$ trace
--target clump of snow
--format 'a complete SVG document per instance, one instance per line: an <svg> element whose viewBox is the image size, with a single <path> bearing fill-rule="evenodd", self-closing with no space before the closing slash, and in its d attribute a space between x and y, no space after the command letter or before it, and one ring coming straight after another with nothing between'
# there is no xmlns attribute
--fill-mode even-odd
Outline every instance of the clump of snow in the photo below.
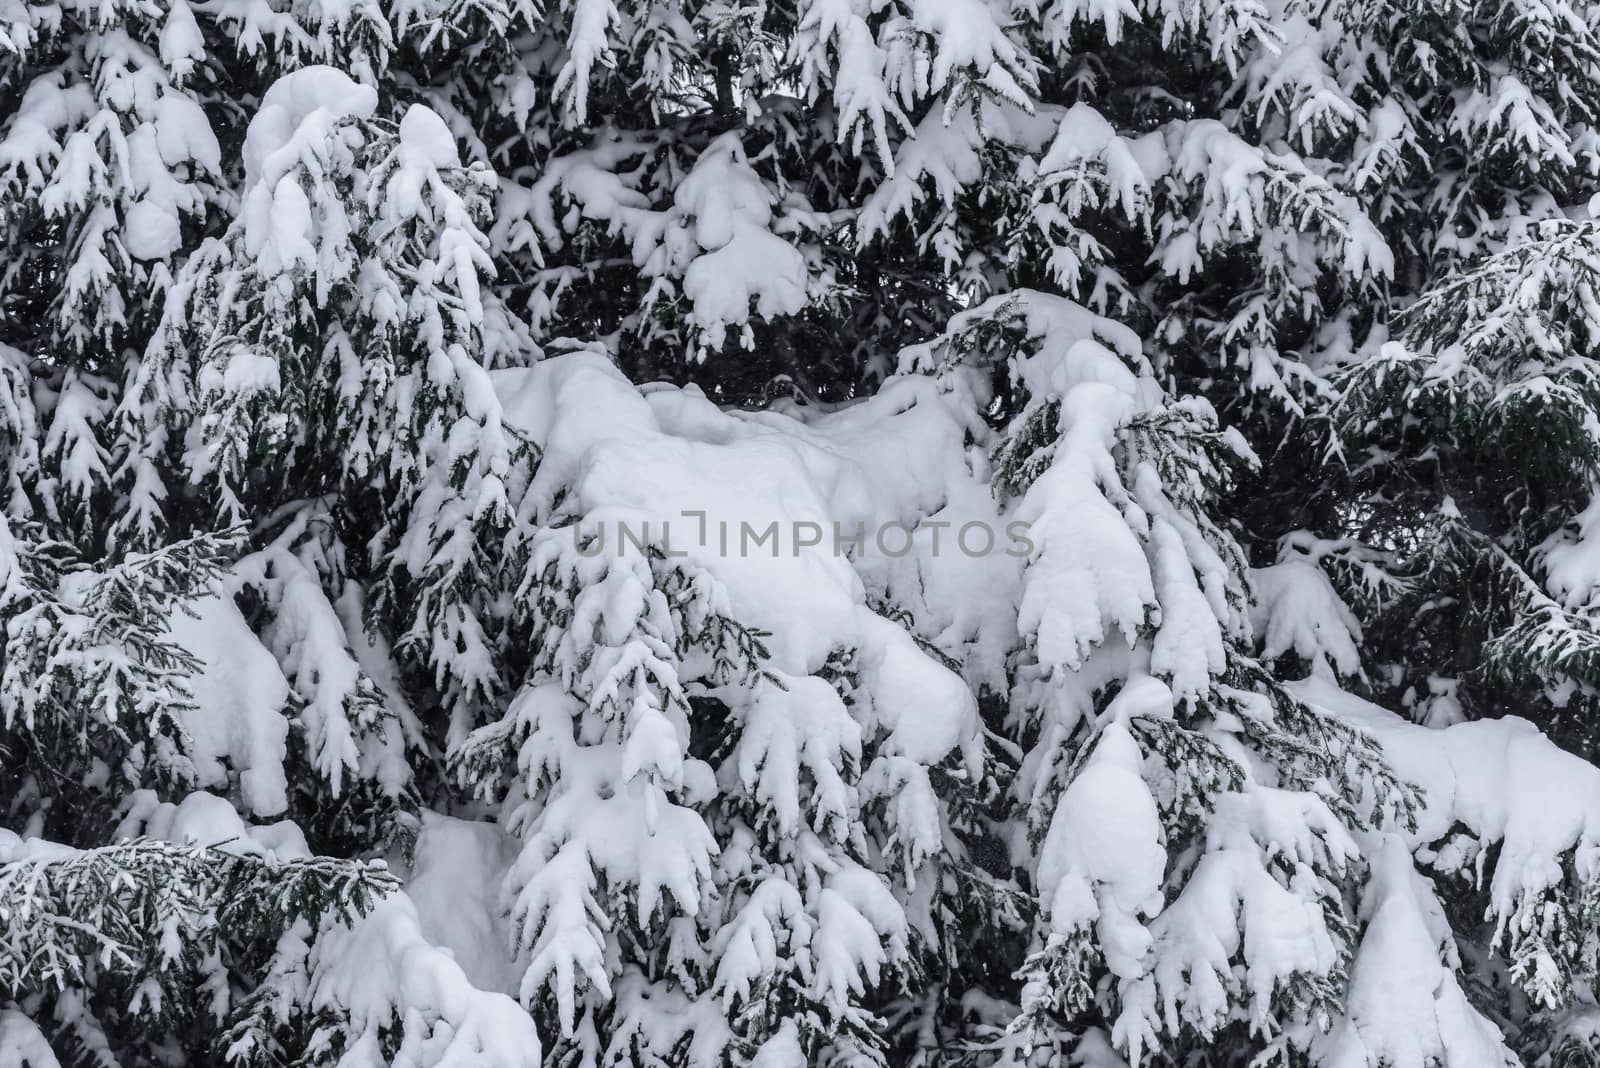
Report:
<svg viewBox="0 0 1600 1068"><path fill-rule="evenodd" d="M309 148L318 148L330 130L340 120L348 117L367 118L375 112L378 101L375 88L357 83L343 72L330 66L312 65L282 76L269 86L246 130L243 151L246 187L263 182L271 184L301 161L301 153Z"/></svg>
<svg viewBox="0 0 1600 1068"><path fill-rule="evenodd" d="M17 1008L0 1008L0 1068L59 1068L59 1063L46 1037L32 1021Z"/></svg>
<svg viewBox="0 0 1600 1068"><path fill-rule="evenodd" d="M874 615L861 615L858 621L862 652L860 664L875 721L887 731L887 752L932 767L953 751L963 752L969 772L978 776L981 766L977 706L962 678L930 659L901 626Z"/></svg>
<svg viewBox="0 0 1600 1068"><path fill-rule="evenodd" d="M1063 115L1054 140L1039 162L1039 174L1049 184L1082 180L1081 172L1091 168L1110 191L1108 201L1120 205L1130 222L1144 214L1152 185L1162 177L1170 164L1159 134L1147 135L1135 142L1122 138L1096 109L1085 103L1077 103Z"/></svg>
<svg viewBox="0 0 1600 1068"><path fill-rule="evenodd" d="M373 749L398 747L399 737L389 737L394 724L380 721L387 710L382 699L348 647L345 621L325 595L317 572L287 549L304 531L304 519L293 522L271 545L240 560L234 567L234 583L255 587L272 613L262 637L303 707L298 717L313 768L324 777L335 797L341 792L346 775L378 767ZM391 787L398 788L397 771L385 764Z"/></svg>
<svg viewBox="0 0 1600 1068"><path fill-rule="evenodd" d="M1327 902L1338 900L1338 890L1315 873L1322 871L1337 875L1359 856L1357 846L1339 820L1316 795L1270 788L1248 781L1241 791L1221 794L1206 835L1206 848L1179 894L1149 925L1155 944L1151 974L1123 987L1124 1009L1115 1029L1136 1060L1139 1049L1153 1046L1161 1025L1181 1021L1203 1034L1211 1034L1232 1018L1243 1015L1258 1034L1272 1029L1275 995L1298 978L1330 975L1340 963L1339 950L1328 921ZM1287 881L1273 870L1280 863L1294 873Z"/></svg>
<svg viewBox="0 0 1600 1068"><path fill-rule="evenodd" d="M1038 349L1023 360L1016 374L1029 389L1031 407L1059 402L1061 437L1049 466L1030 487L1016 515L1029 525L1035 549L1028 563L1019 627L1032 638L1041 665L1074 669L1113 632L1131 643L1157 599L1150 562L1137 531L1125 522L1117 507L1125 491L1114 450L1118 428L1156 394L1154 382L1131 371L1123 358L1140 352L1137 338L1066 300L1030 294L1021 309L1030 335L1042 339Z"/></svg>
<svg viewBox="0 0 1600 1068"><path fill-rule="evenodd" d="M612 132L603 133L590 147L550 160L529 193L527 209L539 241L549 248L561 248L566 221L558 213L558 196L572 203L572 218L600 219L627 238L635 266L659 288L679 279L690 304L689 320L699 331L702 344L720 349L729 326L744 327L753 312L770 319L798 313L811 298L809 273L802 253L781 235L802 221L775 216L776 196L751 165L737 130L713 140L676 187L670 208L660 210L618 170L624 161L647 150L646 144Z"/></svg>
<svg viewBox="0 0 1600 1068"><path fill-rule="evenodd" d="M481 990L514 994L526 961L520 963L509 954L499 888L516 855L519 843L497 824L455 818L424 811L421 830L414 846L410 877L406 881L406 892L415 906L419 927L429 942L451 952L471 984Z"/></svg>
<svg viewBox="0 0 1600 1068"><path fill-rule="evenodd" d="M176 210L170 206L148 199L140 199L131 206L124 221L123 241L130 254L136 259L157 260L166 258L181 247L181 228Z"/></svg>
<svg viewBox="0 0 1600 1068"><path fill-rule="evenodd" d="M1541 548L1547 586L1553 596L1569 609L1588 605L1600 592L1600 494L1596 494L1582 512L1567 526L1553 534Z"/></svg>
<svg viewBox="0 0 1600 1068"><path fill-rule="evenodd" d="M839 770L845 759L860 761L862 728L849 714L835 690L820 678L805 677L788 680L785 688L763 686L744 709L745 723L735 754L740 781L746 791L771 810L781 833L794 834L803 826L802 769L812 780L808 805L817 813L812 825L845 827L855 806L855 796Z"/></svg>
<svg viewBox="0 0 1600 1068"><path fill-rule="evenodd" d="M397 153L399 166L396 175L385 188L385 195L399 216L413 216L423 212L421 186L430 172L461 165L454 137L438 113L423 105L413 104L400 121Z"/></svg>
<svg viewBox="0 0 1600 1068"><path fill-rule="evenodd" d="M773 195L748 166L738 130L719 138L704 151L692 171L679 183L674 199L678 211L691 220L690 231L701 250L684 272L683 289L694 305L693 317L714 349L721 347L726 326L746 321L752 300L760 317L769 318L797 314L807 300L805 263L798 250L771 232Z"/></svg>
<svg viewBox="0 0 1600 1068"><path fill-rule="evenodd" d="M1250 577L1256 593L1250 611L1252 627L1262 643L1264 656L1271 660L1291 651L1310 663L1316 673L1333 669L1347 677L1360 672L1361 626L1321 568L1308 559L1291 557L1269 567L1252 570Z"/></svg>
<svg viewBox="0 0 1600 1068"><path fill-rule="evenodd" d="M986 687L999 694L1007 688L1006 657L1019 645L1018 614L1026 547L986 485L987 458L974 449L968 461L979 478L950 486L942 504L912 530L909 551L891 556L869 540L854 563L873 600L908 606L916 634L960 665L962 673L975 693ZM905 486L910 480L900 479L895 485ZM889 550L898 554L899 540ZM884 449L889 456L898 450Z"/></svg>
<svg viewBox="0 0 1600 1068"><path fill-rule="evenodd" d="M200 661L200 670L188 677L195 707L178 711L191 743L187 754L194 764L199 787L227 788L231 772L238 774L240 791L246 808L258 816L276 816L287 809L287 786L284 769L289 723L285 712L290 688L272 655L262 646L230 597L219 590L190 603L189 610L173 611L166 638Z"/></svg>
<svg viewBox="0 0 1600 1068"><path fill-rule="evenodd" d="M1147 622L1158 622L1150 667L1185 697L1200 691L1224 666L1224 640L1244 625L1230 598L1231 571L1197 516L1174 503L1174 495L1147 458L1129 450L1128 427L1157 413L1176 414L1204 426L1216 417L1203 403L1167 406L1134 332L1067 299L1026 291L993 299L954 318L945 337L957 337L972 323L1011 316L1029 341L1025 350L1010 357L1010 375L1026 389L1027 404L1012 421L1012 433L1023 433L1053 410L1059 437L1040 448L1048 459L1025 487L1010 516L1026 526L1028 547L1017 624L1043 670L1060 686L1100 649L1117 644L1132 647ZM902 354L902 366L924 367L933 359L929 346L914 346Z"/></svg>
<svg viewBox="0 0 1600 1068"><path fill-rule="evenodd" d="M298 173L303 167L318 175L339 122L349 118L371 118L377 107L377 92L333 68L314 64L279 78L268 89L246 131L243 152L245 175L244 198L240 210L246 250L268 278L297 267L329 277L347 275L354 265L319 264L318 246L336 247L349 224L344 215L310 199Z"/></svg>
<svg viewBox="0 0 1600 1068"><path fill-rule="evenodd" d="M177 803L161 801L151 790L133 792L126 803L127 812L114 835L117 840L143 836L177 844L190 843L241 855L255 855L270 860L304 859L311 855L303 834L297 825L288 820L266 825L252 824L242 820L226 798L204 791L193 792Z"/></svg>
<svg viewBox="0 0 1600 1068"><path fill-rule="evenodd" d="M1418 814L1418 827L1406 837L1417 844L1437 841L1459 822L1484 843L1502 842L1501 855L1490 882L1491 907L1502 919L1515 908L1525 892L1546 889L1559 875L1558 857L1577 848L1584 876L1600 857L1600 769L1556 746L1531 723L1519 717L1470 721L1439 729L1421 726L1343 691L1325 679L1315 677L1293 685L1297 695L1306 702L1376 737L1396 775L1421 787L1425 801Z"/></svg>
<svg viewBox="0 0 1600 1068"><path fill-rule="evenodd" d="M1056 127L1050 119L1060 111L1043 104L1033 110L1007 102L986 98L976 105L950 114L943 109L932 109L896 149L893 165L885 179L877 184L857 215L855 224L864 242L883 236L898 219L910 217L930 189L947 212L962 192L979 181L982 174L982 147L992 141L1017 144L1032 153L1047 145Z"/></svg>
<svg viewBox="0 0 1600 1068"><path fill-rule="evenodd" d="M946 485L965 477L960 447L961 427L940 403L930 383L906 382L844 411L800 423L782 415L725 413L690 390L640 393L602 356L578 351L547 359L531 368L494 372L508 421L542 446L543 457L529 492L538 507L550 512L559 494L566 512L584 517L614 542L622 529L664 541L675 555L714 574L726 589L734 617L770 632L773 667L795 675L811 674L822 666L836 643L863 644L877 617L864 605L864 584L837 543L865 525L870 540L878 524L896 519L912 527L944 498ZM896 437L911 441L890 452L883 445ZM773 540L752 541L774 526Z"/></svg>
<svg viewBox="0 0 1600 1068"><path fill-rule="evenodd" d="M422 932L417 910L408 896L396 892L352 926L326 925L311 950L309 1000L314 1007L347 1018L353 1036L340 1063L377 1068L391 1063L383 1054L386 1031L398 1027L418 1066L493 1068L539 1068L541 1046L530 1016L510 996L474 987L450 953L430 943Z"/></svg>
<svg viewBox="0 0 1600 1068"><path fill-rule="evenodd" d="M1417 871L1404 841L1394 834L1379 834L1377 847L1368 849L1368 874L1359 915L1366 927L1352 969L1343 1017L1313 1047L1314 1062L1327 1068L1420 1068L1433 1064L1477 1068L1512 1068L1520 1062L1504 1043L1498 1029L1469 1002L1456 977L1460 962L1452 931L1429 881Z"/></svg>
<svg viewBox="0 0 1600 1068"><path fill-rule="evenodd" d="M1392 829L1439 873L1467 875L1476 882L1487 876L1487 915L1495 924L1494 945L1509 940L1517 958L1518 976L1541 1001L1557 996L1560 969L1544 940L1546 910L1564 899L1568 865L1583 883L1600 876L1600 769L1556 746L1531 723L1518 717L1463 722L1439 729L1418 725L1341 690L1325 678L1315 676L1293 686L1297 695L1309 705L1354 726L1376 739L1395 774L1421 789L1415 829ZM1466 829L1471 845L1449 837L1457 827ZM1500 847L1491 872L1484 872L1494 844Z"/></svg>
<svg viewBox="0 0 1600 1068"><path fill-rule="evenodd" d="M1104 728L1087 763L1062 796L1040 856L1038 880L1042 900L1047 902L1053 931L1059 937L1094 924L1110 972L1122 979L1135 979L1144 974L1153 938L1140 918L1157 915L1163 904L1162 881L1167 861L1159 813L1141 772L1143 755L1123 724L1115 721Z"/></svg>
<svg viewBox="0 0 1600 1068"><path fill-rule="evenodd" d="M929 75L929 87L934 93L944 88L958 72L968 68L977 81L996 94L1022 105L1031 103L1025 89L1034 89L1033 71L1034 61L1006 31L1006 22L985 0L915 0L910 5L913 25L918 31L932 35L937 42Z"/></svg>

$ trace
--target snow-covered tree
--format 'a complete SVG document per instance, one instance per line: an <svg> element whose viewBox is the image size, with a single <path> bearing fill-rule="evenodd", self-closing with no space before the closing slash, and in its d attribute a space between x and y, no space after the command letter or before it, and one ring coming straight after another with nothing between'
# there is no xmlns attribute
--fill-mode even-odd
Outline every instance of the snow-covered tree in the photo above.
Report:
<svg viewBox="0 0 1600 1068"><path fill-rule="evenodd" d="M1596 594L1600 396L1595 373L1600 9L1554 1L846 0L72 3L0 0L0 1064L882 1066L1315 1064L1341 1068L1587 1063L1600 1059Z"/></svg>

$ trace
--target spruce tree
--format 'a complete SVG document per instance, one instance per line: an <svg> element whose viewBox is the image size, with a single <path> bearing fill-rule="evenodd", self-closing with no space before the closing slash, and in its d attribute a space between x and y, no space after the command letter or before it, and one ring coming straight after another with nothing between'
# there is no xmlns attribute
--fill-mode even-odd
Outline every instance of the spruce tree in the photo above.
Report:
<svg viewBox="0 0 1600 1068"><path fill-rule="evenodd" d="M1597 405L1594 365L1600 18L1588 5L1217 0L1031 4L979 0L317 4L0 2L0 1064L491 1065L1487 1065L1594 1061L1600 770L1594 767Z"/></svg>

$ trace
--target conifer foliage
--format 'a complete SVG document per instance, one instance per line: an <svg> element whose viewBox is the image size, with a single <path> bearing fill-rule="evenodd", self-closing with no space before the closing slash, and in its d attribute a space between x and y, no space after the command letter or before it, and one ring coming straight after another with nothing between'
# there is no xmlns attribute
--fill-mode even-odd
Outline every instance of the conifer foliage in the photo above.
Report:
<svg viewBox="0 0 1600 1068"><path fill-rule="evenodd" d="M322 4L267 0L0 0L0 1067L218 1065L431 1068L982 1068L1143 1065L1446 1068L1600 1063L1600 6L1556 0L404 0Z"/></svg>

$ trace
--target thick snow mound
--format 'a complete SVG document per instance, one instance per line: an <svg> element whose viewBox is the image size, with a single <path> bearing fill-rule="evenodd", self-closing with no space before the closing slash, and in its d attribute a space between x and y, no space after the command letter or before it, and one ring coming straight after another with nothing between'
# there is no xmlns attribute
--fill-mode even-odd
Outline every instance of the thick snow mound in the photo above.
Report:
<svg viewBox="0 0 1600 1068"><path fill-rule="evenodd" d="M199 660L202 668L188 679L195 707L180 711L179 717L190 738L189 758L193 761L199 787L228 787L230 770L238 774L240 790L245 806L258 817L282 814L288 806L284 768L289 722L285 714L289 685L273 656L262 646L229 596L215 593L191 603L191 612L174 611L166 638Z"/></svg>
<svg viewBox="0 0 1600 1068"><path fill-rule="evenodd" d="M298 162L301 146L319 141L336 122L346 117L368 118L376 111L378 100L376 89L356 83L347 74L330 66L312 65L278 78L266 92L246 131L243 153L246 187L264 180L272 181Z"/></svg>
<svg viewBox="0 0 1600 1068"><path fill-rule="evenodd" d="M970 480L962 455L962 427L940 401L932 381L904 379L860 404L804 422L777 413L725 413L692 389L639 391L600 355L574 351L523 369L494 372L508 424L528 434L544 451L530 494L547 515L559 505L613 545L624 536L650 538L723 583L735 618L769 632L773 668L797 676L815 673L842 640L860 649L877 682L873 702L900 750L926 763L976 740L976 708L968 687L866 606L864 584L848 557L848 541L864 529L868 552L883 524L913 525L943 505L957 485Z"/></svg>
<svg viewBox="0 0 1600 1068"><path fill-rule="evenodd" d="M1489 884L1492 912L1501 924L1526 898L1557 885L1563 877L1562 856L1573 850L1579 877L1587 881L1600 873L1600 769L1556 746L1531 723L1518 717L1466 722L1440 729L1416 725L1315 676L1292 687L1303 702L1370 733L1380 744L1396 775L1422 790L1416 830L1405 835L1414 847L1439 841L1457 824L1465 826L1484 849L1496 841L1503 844ZM1486 854L1480 850L1476 858L1481 870ZM1442 857L1436 866L1448 867L1448 857Z"/></svg>
<svg viewBox="0 0 1600 1068"><path fill-rule="evenodd" d="M516 855L519 843L496 824L423 812L423 826L414 847L411 876L406 882L406 891L415 906L421 931L431 943L451 951L471 985L483 990L510 994L516 991L522 968L510 957L500 899L500 886Z"/></svg>
<svg viewBox="0 0 1600 1068"><path fill-rule="evenodd" d="M1520 1063L1504 1045L1497 1029L1469 1003L1455 975L1459 962L1450 928L1430 882L1415 870L1409 850L1398 836L1385 834L1369 859L1369 880L1364 891L1360 914L1367 927L1353 965L1344 1016L1314 1047L1314 1061L1325 1068L1424 1068L1432 1064L1454 1068L1506 1068Z"/></svg>
<svg viewBox="0 0 1600 1068"><path fill-rule="evenodd" d="M266 825L256 825L243 820L225 798L205 791L193 792L177 803L160 801L154 791L140 790L131 795L127 803L127 813L114 836L118 840L144 836L176 844L194 844L240 855L262 856L270 860L292 860L309 858L311 854L300 828L289 819Z"/></svg>

